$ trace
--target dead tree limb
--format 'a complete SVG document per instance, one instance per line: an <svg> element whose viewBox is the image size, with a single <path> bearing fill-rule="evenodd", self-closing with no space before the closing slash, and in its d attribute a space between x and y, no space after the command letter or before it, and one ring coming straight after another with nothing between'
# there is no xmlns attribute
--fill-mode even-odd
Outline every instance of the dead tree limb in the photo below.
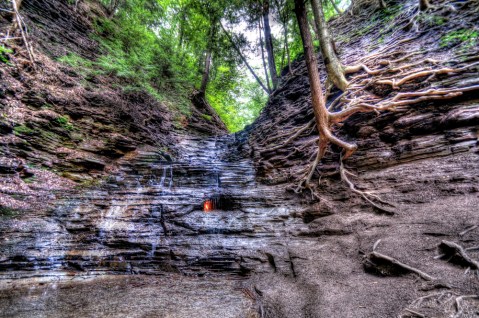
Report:
<svg viewBox="0 0 479 318"><path fill-rule="evenodd" d="M430 281L435 279L435 278L420 270L416 268L409 265L405 264L394 258L383 254L378 252L373 251L370 255L371 255L375 258L383 260L401 268L409 272L415 273L423 279L427 281Z"/></svg>
<svg viewBox="0 0 479 318"><path fill-rule="evenodd" d="M24 25L21 18L18 10L20 1L19 0L18 4L16 0L11 0L12 6L13 8L16 25L20 31L23 42L27 51L28 56L34 70L36 68L35 63L33 51L27 39L24 29Z"/></svg>

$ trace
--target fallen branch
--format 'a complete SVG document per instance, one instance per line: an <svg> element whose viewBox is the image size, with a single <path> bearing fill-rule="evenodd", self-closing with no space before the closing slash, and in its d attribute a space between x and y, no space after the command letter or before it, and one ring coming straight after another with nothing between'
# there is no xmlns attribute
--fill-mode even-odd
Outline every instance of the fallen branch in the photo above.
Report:
<svg viewBox="0 0 479 318"><path fill-rule="evenodd" d="M429 281L434 280L435 278L416 268L403 263L396 259L380 253L378 252L371 252L371 255L378 259L380 259L388 262L394 265L402 268L408 271L416 274L422 278L423 279Z"/></svg>
<svg viewBox="0 0 479 318"><path fill-rule="evenodd" d="M370 254L370 259L372 255L375 258L385 261L403 269L409 272L415 273L423 279L427 281L435 280L435 278L420 270L416 268L409 265L405 264L394 258L375 251L374 249ZM374 244L374 245L377 249L378 244Z"/></svg>

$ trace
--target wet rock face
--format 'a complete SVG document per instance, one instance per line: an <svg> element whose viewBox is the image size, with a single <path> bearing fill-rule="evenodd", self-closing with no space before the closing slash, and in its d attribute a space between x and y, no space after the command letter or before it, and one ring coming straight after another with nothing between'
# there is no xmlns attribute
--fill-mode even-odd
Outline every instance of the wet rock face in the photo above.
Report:
<svg viewBox="0 0 479 318"><path fill-rule="evenodd" d="M21 219L3 220L2 225L2 238L10 243L1 247L3 258L0 264L1 272L6 275L40 271L65 270L89 272L160 273L169 271L202 275L213 272L244 276L254 270L258 272L275 270L280 264L272 266L271 253L266 254L261 250L274 242L279 245L283 244L280 238L287 233L287 229L304 223L301 218L292 216L293 211L297 212L296 203L284 196L282 188L266 187L256 182L252 162L247 158L231 158L232 149L237 146L234 135L228 137L201 139L184 138L180 145L182 156L176 161L169 161L156 151L138 151L134 160L122 161L119 172L111 176L103 187L83 193L69 193L58 198L56 207L47 212L30 214ZM207 201L212 205L205 209Z"/></svg>

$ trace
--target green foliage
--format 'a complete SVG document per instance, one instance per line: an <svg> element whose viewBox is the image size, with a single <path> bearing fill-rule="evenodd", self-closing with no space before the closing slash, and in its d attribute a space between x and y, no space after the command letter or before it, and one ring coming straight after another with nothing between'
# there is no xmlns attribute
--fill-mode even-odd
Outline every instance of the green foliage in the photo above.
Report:
<svg viewBox="0 0 479 318"><path fill-rule="evenodd" d="M242 62L229 41L221 31L218 22L221 18L231 21L235 20L231 12L245 7L241 1L235 0L229 2L201 0L125 0L115 9L113 19L107 18L96 21L96 31L93 37L100 43L102 54L95 60L91 61L74 54L68 54L58 60L71 66L82 76L86 78L97 76L115 76L123 80L122 89L126 91L146 91L172 109L179 126L184 124L185 117L191 114L189 96L194 87L199 88L202 76L206 49L211 50L213 54L212 68L207 93L208 100L231 129L236 131L251 121L251 116L258 113L259 101L264 102L265 96L259 98L252 88L255 84L252 79L243 74L239 77ZM109 7L113 2L106 0L102 3ZM247 41L242 41L239 46L248 47Z"/></svg>
<svg viewBox="0 0 479 318"><path fill-rule="evenodd" d="M440 47L446 47L460 44L461 48L468 49L477 46L479 41L479 32L475 30L469 29L461 29L459 30L453 31L446 34L441 38L440 43Z"/></svg>
<svg viewBox="0 0 479 318"><path fill-rule="evenodd" d="M9 64L9 59L8 54L14 53L13 52L12 50L7 48L2 45L0 45L0 63Z"/></svg>
<svg viewBox="0 0 479 318"><path fill-rule="evenodd" d="M36 132L32 129L24 125L15 126L13 130L15 135L31 135Z"/></svg>
<svg viewBox="0 0 479 318"><path fill-rule="evenodd" d="M232 31L235 44L245 55L252 50L256 44L248 42L248 33L257 33L258 22L261 17L261 1L253 0L121 0L100 0L110 12L111 16L95 21L95 32L93 38L100 43L101 53L96 60L88 60L74 54L68 54L58 60L71 66L86 79L98 76L114 76L121 79L123 91L146 91L160 101L171 108L179 126L184 125L186 117L191 115L189 96L194 88L199 88L204 70L206 51L211 52L213 57L206 95L207 99L231 131L237 131L252 122L266 102L267 97L258 85L245 70L241 58L220 27L220 21ZM283 28L288 30L286 41L284 35L273 34L277 66L279 70L288 65L286 43L291 61L301 56L303 50L300 34L293 11L294 5L293 0L270 0L272 21L279 22ZM328 20L338 14L329 1L323 1L325 15ZM349 0L333 0L340 8L344 9Z"/></svg>
<svg viewBox="0 0 479 318"><path fill-rule="evenodd" d="M95 63L86 59L85 59L78 55L74 53L70 53L66 55L59 58L58 59L59 62L66 64L74 68L78 73L84 77L88 77L91 74L95 72L95 68L94 67Z"/></svg>
<svg viewBox="0 0 479 318"><path fill-rule="evenodd" d="M201 117L206 120L209 121L213 120L212 119L212 116L210 115L205 114L201 114Z"/></svg>
<svg viewBox="0 0 479 318"><path fill-rule="evenodd" d="M70 122L68 117L66 116L61 116L57 118L56 117L56 122L63 128L68 131L72 131L74 128L72 124Z"/></svg>
<svg viewBox="0 0 479 318"><path fill-rule="evenodd" d="M431 14L427 13L421 13L418 18L419 22L431 27L444 25L447 21L448 19L445 17Z"/></svg>
<svg viewBox="0 0 479 318"><path fill-rule="evenodd" d="M175 33L170 31L170 27L162 23L166 17L165 8L167 1L128 0L123 2L123 7L119 8L116 16L112 19L102 19L96 22L96 33L93 37L101 44L102 54L96 60L91 61L74 54L69 54L60 58L59 61L72 66L81 75L86 78L97 76L116 76L124 81L123 87L124 91L146 91L165 104L173 106L173 110L185 114L189 114L188 92L198 77L195 66L195 61L192 55L178 54L175 50Z"/></svg>
<svg viewBox="0 0 479 318"><path fill-rule="evenodd" d="M242 70L233 73L231 69L224 67L218 70L215 79L211 82L206 95L208 101L215 110L226 125L229 131L236 132L242 129L247 125L252 123L259 114L261 110L266 103L267 97L263 90L254 82L252 82ZM228 77L234 78L234 80L229 79Z"/></svg>

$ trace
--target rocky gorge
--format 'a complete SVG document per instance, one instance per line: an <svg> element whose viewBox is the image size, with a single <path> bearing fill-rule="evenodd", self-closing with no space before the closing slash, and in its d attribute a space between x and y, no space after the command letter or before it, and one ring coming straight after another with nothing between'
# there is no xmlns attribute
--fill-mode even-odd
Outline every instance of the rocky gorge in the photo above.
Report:
<svg viewBox="0 0 479 318"><path fill-rule="evenodd" d="M314 187L296 194L298 179L315 155L316 130L304 129L290 142L283 142L313 119L305 61L294 61L292 74L286 71L257 121L239 133L228 134L220 119L202 98L192 98L193 115L175 121L168 107L141 93L125 93L100 78L83 83L80 75L54 60L69 50L86 55L99 54L87 34L92 22L87 15L58 0L23 1L24 18L31 24L42 72L28 72L19 57L14 65L1 68L1 84L0 160L0 317L432 317L479 317L479 243L479 148L478 47L444 39L451 30L478 29L478 1L436 1L433 16L445 17L447 26L418 16L415 1L394 2L394 8L386 14L377 11L376 1L357 1L361 9L353 16L345 14L330 23L338 36L338 49L345 64L363 61L372 69L385 71L363 91L386 100L396 89L401 93L448 89L448 98L426 100L388 112L356 114L334 132L345 139L357 141L358 150L344 162L354 182L352 186L341 177L339 149L332 147L315 172ZM447 67L462 70L443 74L428 73L428 82L413 79L397 89L376 81L390 79L390 72L401 77L421 63L428 64L429 71ZM382 206L371 205L356 189L381 197ZM389 54L394 65L381 63L381 54ZM357 22L357 28L338 28L353 19ZM71 35L61 31L66 24ZM72 36L83 45L71 43ZM369 75L360 73L358 81ZM378 29L383 36L375 38Z"/></svg>

